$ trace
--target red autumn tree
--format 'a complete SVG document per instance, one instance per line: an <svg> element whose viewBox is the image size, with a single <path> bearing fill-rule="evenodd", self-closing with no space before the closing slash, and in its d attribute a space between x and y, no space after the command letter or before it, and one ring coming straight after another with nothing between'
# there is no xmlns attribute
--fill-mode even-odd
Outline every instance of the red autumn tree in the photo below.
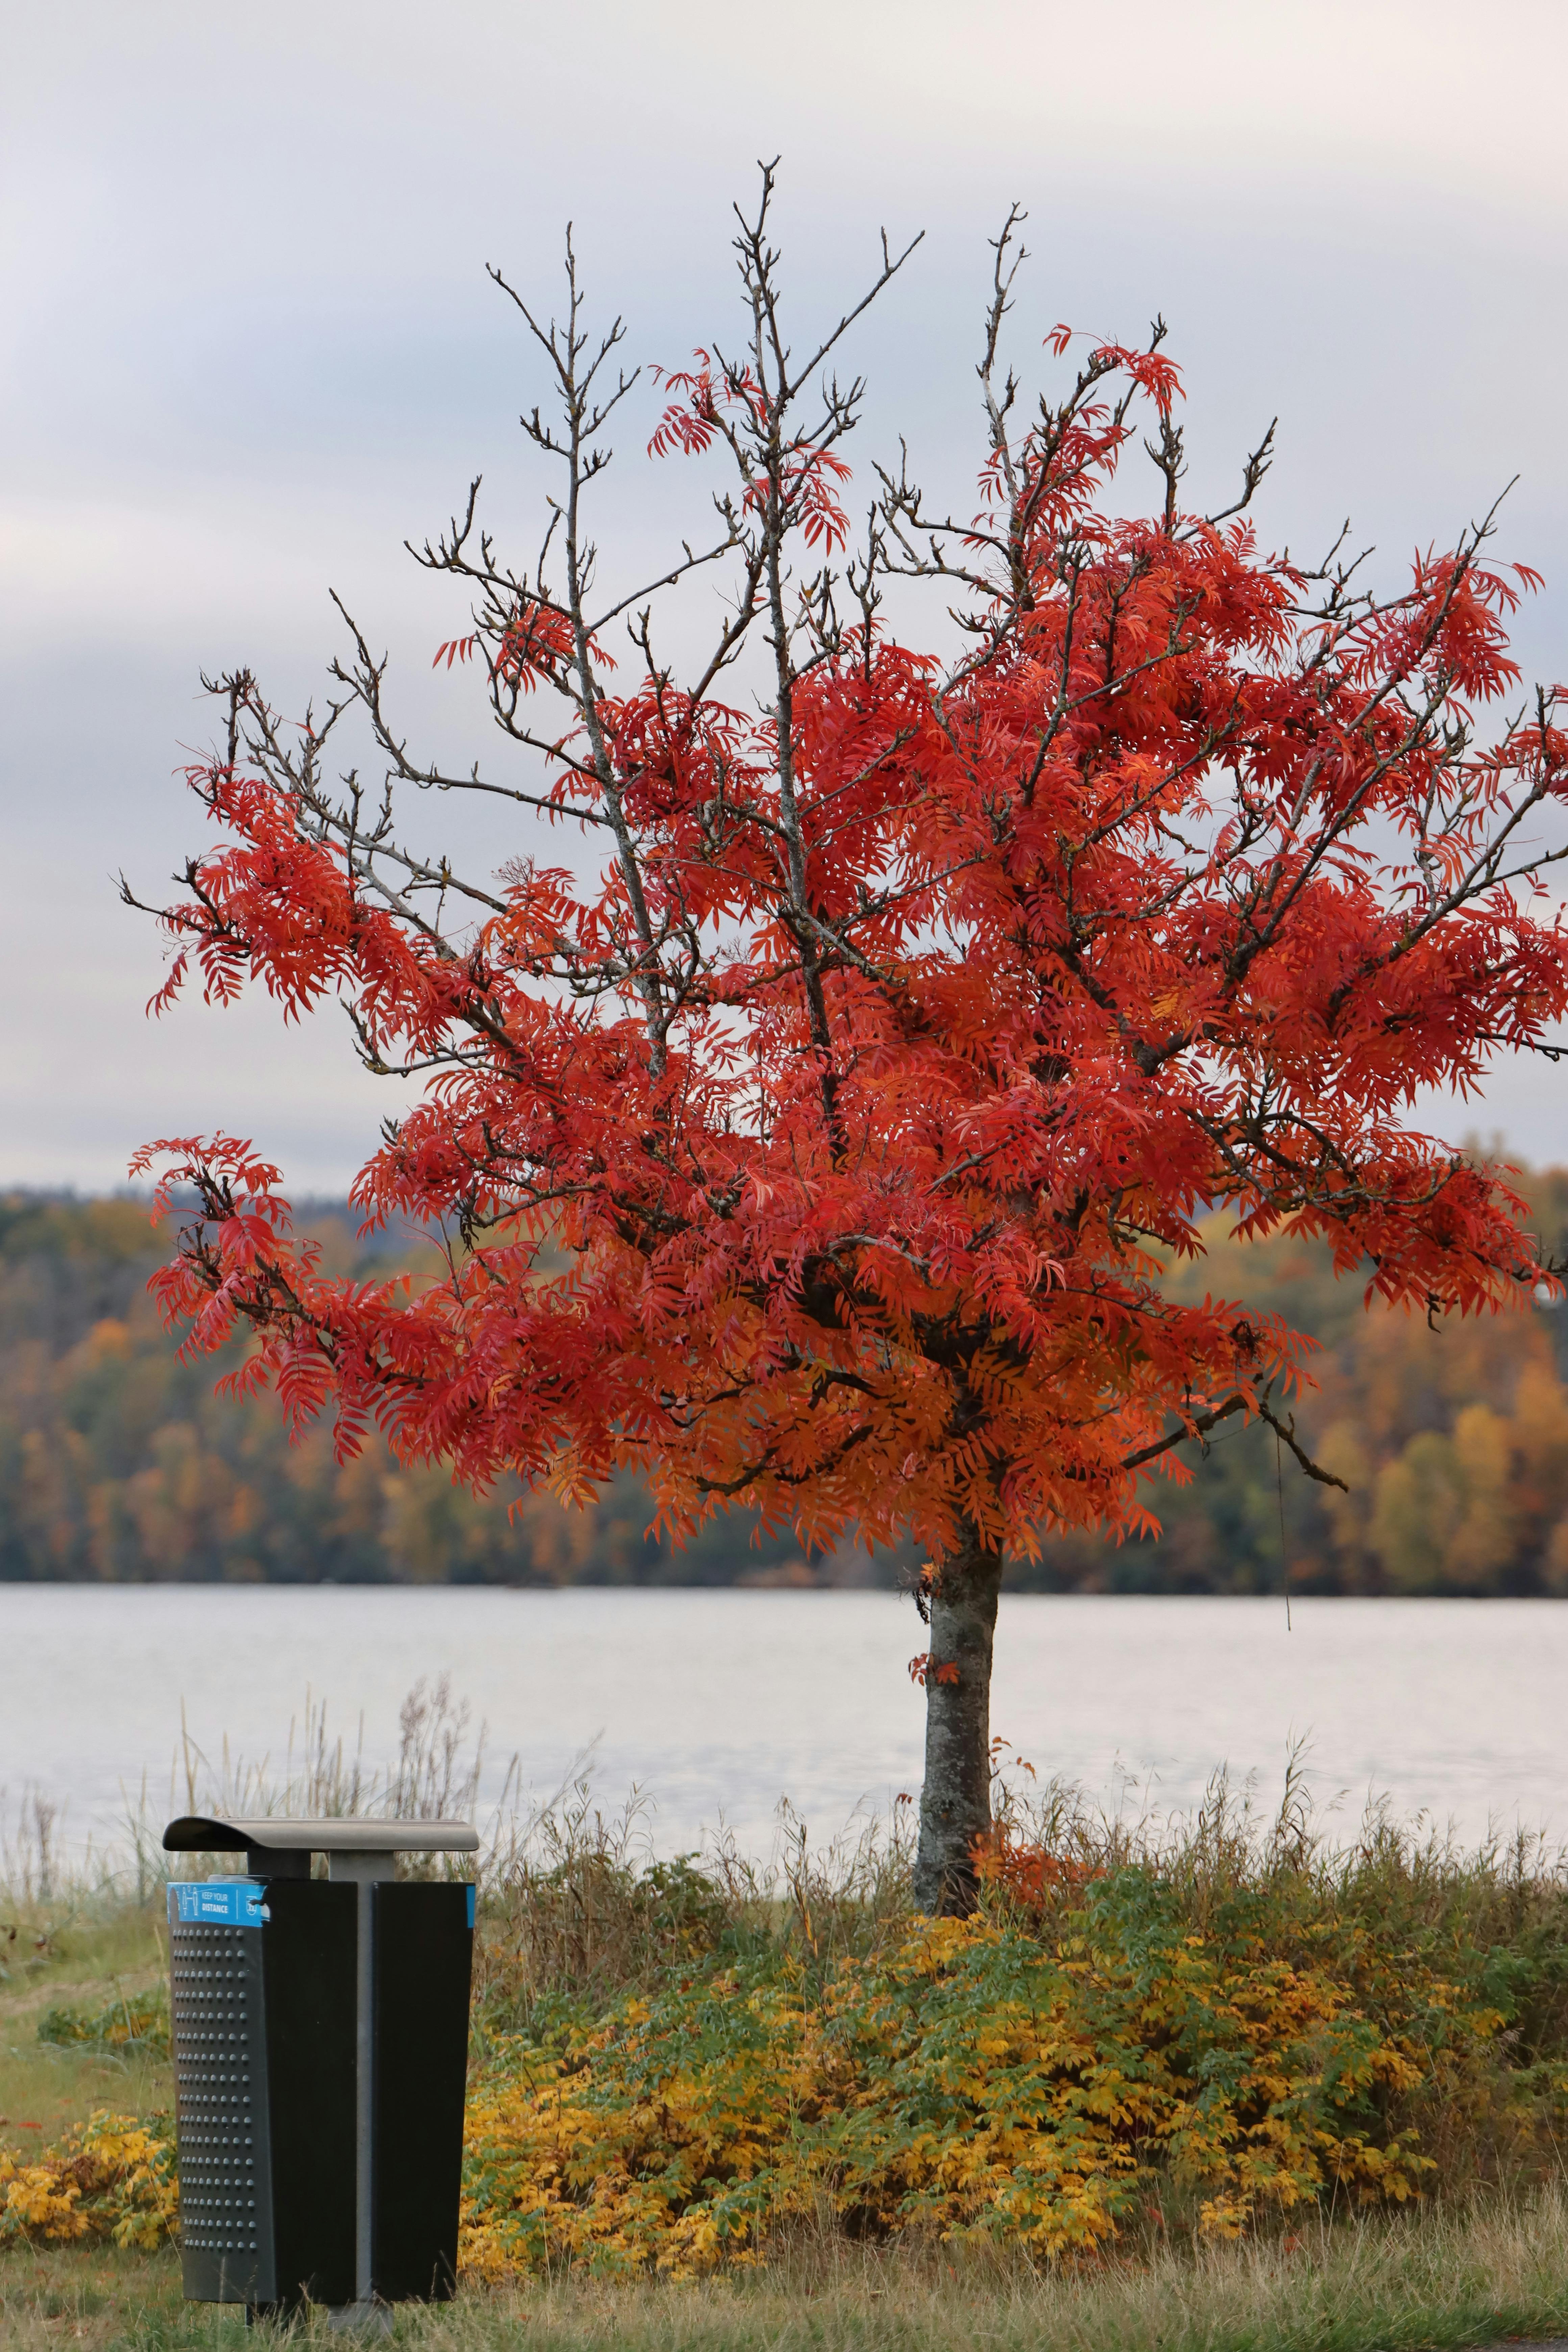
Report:
<svg viewBox="0 0 1568 2352"><path fill-rule="evenodd" d="M447 1273L429 1286L326 1280L290 1233L276 1171L235 1139L164 1139L141 1159L198 1203L162 1294L199 1348L255 1333L244 1381L272 1380L296 1422L331 1406L345 1450L376 1423L404 1460L438 1460L479 1488L507 1471L581 1497L621 1464L645 1470L675 1536L734 1502L821 1544L847 1529L925 1547L927 1746L916 1885L928 1908L965 1907L989 1811L989 1677L1003 1561L1066 1527L1148 1529L1146 1475L1188 1475L1178 1449L1230 1415L1263 1416L1289 1441L1306 1341L1235 1301L1174 1304L1157 1277L1216 1202L1246 1231L1328 1235L1342 1268L1430 1315L1499 1307L1542 1278L1516 1198L1491 1176L1405 1124L1417 1087L1473 1083L1494 1048L1538 1045L1568 1001L1568 959L1530 822L1568 778L1554 692L1511 716L1505 617L1531 577L1485 562L1490 519L1381 596L1337 553L1314 570L1261 551L1245 511L1268 463L1267 439L1224 514L1187 510L1176 372L1161 347L1092 346L1058 395L1026 409L998 353L1020 257L1015 216L999 238L980 370L984 430L978 517L933 514L906 472L882 474L864 539L850 557L844 446L860 396L826 372L852 314L798 361L782 326L766 173L759 213L738 219L744 341L666 379L651 451L723 464L715 531L639 592L599 591L587 509L609 463L603 431L636 380L611 373L622 328L590 341L569 246L566 316L546 326L510 287L558 404L523 425L558 472L538 562L514 571L467 511L419 560L471 592L474 632L437 657L475 661L510 765L453 774L413 756L384 705L384 668L356 628L323 710L287 726L244 670L223 680L227 739L189 778L222 835L162 915L177 951L160 1006L195 966L209 1000L258 982L291 1013L337 996L371 1070L421 1074L418 1107L389 1128L354 1187L365 1216L436 1222L449 1237ZM476 877L403 830L403 788L499 795L549 851ZM658 649L655 595L716 565L728 593L710 655L679 679ZM1109 502L1112 476L1140 433L1163 482L1156 512L1127 520ZM934 630L916 647L879 618L891 579L908 614L934 588ZM353 723L367 724L382 778L331 774Z"/></svg>

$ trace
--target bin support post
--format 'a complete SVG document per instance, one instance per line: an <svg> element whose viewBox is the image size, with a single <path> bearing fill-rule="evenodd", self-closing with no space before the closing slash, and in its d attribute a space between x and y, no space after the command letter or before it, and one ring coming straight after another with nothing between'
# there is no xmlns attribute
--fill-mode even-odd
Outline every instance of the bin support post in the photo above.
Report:
<svg viewBox="0 0 1568 2352"><path fill-rule="evenodd" d="M373 2279L374 2153L374 1912L372 1895L373 1884L395 1877L393 1854L349 1851L328 1853L328 1878L354 1884L357 1891L357 1931L355 2201L355 2303L331 2314L333 2326L371 2326L390 2333L390 2307L376 2302Z"/></svg>

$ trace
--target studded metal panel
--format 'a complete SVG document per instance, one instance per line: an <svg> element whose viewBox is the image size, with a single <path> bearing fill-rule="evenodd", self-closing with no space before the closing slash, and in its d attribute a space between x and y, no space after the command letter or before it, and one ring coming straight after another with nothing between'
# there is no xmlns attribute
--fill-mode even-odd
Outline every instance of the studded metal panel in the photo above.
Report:
<svg viewBox="0 0 1568 2352"><path fill-rule="evenodd" d="M185 2294L195 2300L269 2302L274 2293L273 2238L266 2095L267 2070L262 1996L262 1931L257 1927L172 1921L173 2035L179 2136L181 2235Z"/></svg>

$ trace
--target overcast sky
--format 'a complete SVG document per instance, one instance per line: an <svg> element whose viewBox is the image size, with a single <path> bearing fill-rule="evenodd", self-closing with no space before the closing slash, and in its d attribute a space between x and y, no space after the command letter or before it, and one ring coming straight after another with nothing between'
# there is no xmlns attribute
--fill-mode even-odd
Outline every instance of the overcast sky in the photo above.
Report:
<svg viewBox="0 0 1568 2352"><path fill-rule="evenodd" d="M1028 206L1031 263L1016 321L1025 353L1058 319L1131 339L1163 310L1185 373L1196 486L1226 482L1276 412L1280 456L1258 509L1266 541L1315 550L1348 513L1391 584L1418 541L1447 541L1513 477L1500 552L1541 566L1549 584L1518 631L1527 671L1568 677L1568 439L1563 432L1567 12L1553 5L1330 0L1109 5L940 0L531 5L531 0L268 0L264 8L52 2L9 10L1 41L0 784L5 815L0 1182L111 1187L144 1137L224 1126L268 1149L300 1192L344 1188L392 1102L353 1063L341 1014L286 1036L266 1005L142 1018L162 967L153 929L116 903L118 868L153 897L201 830L176 770L207 729L197 675L247 660L284 709L301 709L341 635L326 594L335 585L395 660L414 748L446 755L478 740L475 680L428 669L462 609L400 551L437 526L481 469L497 526L531 549L535 496L514 419L542 390L513 318L483 275L489 260L548 306L568 216L595 300L626 316L630 358L671 362L736 326L726 208L752 193L758 155L783 155L782 235L801 334L861 290L881 226L927 241L853 346L871 387L860 464L909 436L921 478L962 489L978 457L973 362L990 235L1013 198ZM1497 1130L1534 1160L1568 1160L1567 1071L1501 1069L1482 1104L1431 1108L1440 1131ZM642 457L657 396L650 386L622 434L610 558L617 572L677 530L691 487ZM500 832L474 850L497 861L528 844Z"/></svg>

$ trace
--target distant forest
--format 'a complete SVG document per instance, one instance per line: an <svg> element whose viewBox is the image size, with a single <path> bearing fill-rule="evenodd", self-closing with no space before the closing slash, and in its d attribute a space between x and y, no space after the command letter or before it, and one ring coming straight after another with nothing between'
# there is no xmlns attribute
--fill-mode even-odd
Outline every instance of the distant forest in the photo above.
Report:
<svg viewBox="0 0 1568 2352"><path fill-rule="evenodd" d="M270 1396L233 1403L213 1394L223 1363L180 1363L144 1287L162 1253L140 1202L0 1196L0 1580L847 1585L897 1582L912 1562L844 1546L807 1562L790 1534L757 1540L753 1520L738 1511L712 1524L682 1553L649 1539L647 1493L628 1473L583 1511L514 1491L476 1501L437 1469L405 1470L379 1444L338 1468L326 1426L290 1446ZM1219 1432L1185 1487L1152 1482L1162 1537L1117 1546L1089 1537L1065 1538L1007 1573L1015 1589L1202 1592L1356 1592L1568 1595L1568 1305L1429 1328L1419 1318L1362 1307L1363 1283L1332 1278L1325 1251L1285 1239L1243 1245L1214 1219L1205 1258L1172 1272L1173 1289L1227 1295L1315 1335L1317 1388L1296 1411L1300 1434L1321 1462L1350 1481L1349 1496L1308 1481L1263 1428ZM300 1221L321 1239L331 1270L371 1272L391 1245L362 1243L346 1206L317 1203ZM1521 1179L1549 1251L1568 1255L1568 1170Z"/></svg>

